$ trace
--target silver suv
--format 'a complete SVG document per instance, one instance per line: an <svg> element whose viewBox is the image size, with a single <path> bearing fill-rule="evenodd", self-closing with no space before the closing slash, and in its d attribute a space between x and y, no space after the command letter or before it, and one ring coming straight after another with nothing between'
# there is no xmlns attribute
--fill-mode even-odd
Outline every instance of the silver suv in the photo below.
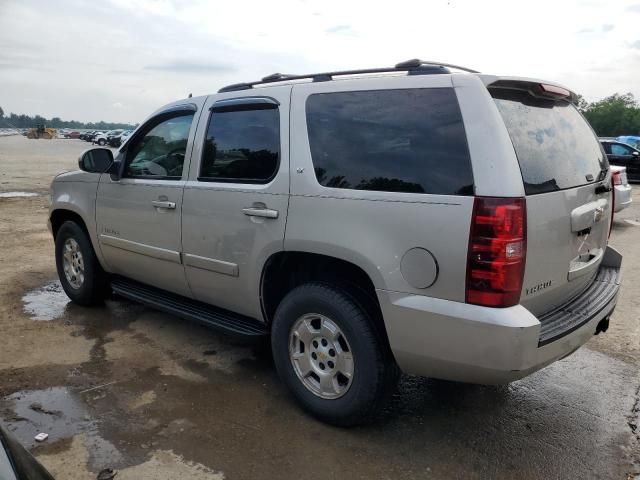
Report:
<svg viewBox="0 0 640 480"><path fill-rule="evenodd" d="M110 149L93 148L79 159L80 171L62 174L53 180L50 228L55 238L57 268L64 289L74 302L93 305L112 292L235 335L270 338L275 364L283 381L306 410L333 424L348 425L370 420L393 389L399 372L459 381L490 384L514 381L572 353L593 335L606 330L619 290L621 255L607 245L612 215L611 182L607 160L594 133L573 104L575 93L547 81L485 75L464 68L415 60L387 68L293 76L276 74L256 82L231 85L212 95L185 99L161 108L143 123L114 157Z"/></svg>

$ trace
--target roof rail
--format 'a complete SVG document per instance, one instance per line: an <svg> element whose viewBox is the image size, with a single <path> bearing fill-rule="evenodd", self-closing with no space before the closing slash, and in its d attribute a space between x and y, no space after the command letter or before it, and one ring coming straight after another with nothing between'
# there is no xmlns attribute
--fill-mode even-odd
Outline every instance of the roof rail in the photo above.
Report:
<svg viewBox="0 0 640 480"><path fill-rule="evenodd" d="M251 82L238 83L226 86L220 89L218 93L250 89L257 85L294 80L310 79L314 82L328 81L333 80L333 77L340 76L364 74L385 73L404 71L408 72L413 75L418 74L443 74L450 73L450 68L471 73L479 73L478 71L456 65L432 61L426 61L418 59L412 59L397 64L393 67L387 67L338 71L307 74L300 75L275 73L264 77L260 80Z"/></svg>

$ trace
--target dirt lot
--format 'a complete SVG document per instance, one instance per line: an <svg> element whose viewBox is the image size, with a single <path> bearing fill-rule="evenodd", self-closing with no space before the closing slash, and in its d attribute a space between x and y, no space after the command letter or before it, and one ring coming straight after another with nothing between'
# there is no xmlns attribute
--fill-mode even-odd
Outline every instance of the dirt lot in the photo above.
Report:
<svg viewBox="0 0 640 480"><path fill-rule="evenodd" d="M92 479L104 466L121 470L116 479L182 479L349 478L353 479L446 478L510 479L567 478L628 479L640 473L640 334L638 286L640 279L640 187L636 187L634 205L618 216L610 242L624 254L624 285L608 333L595 337L575 354L523 380L497 388L404 377L393 403L375 425L347 430L331 428L306 416L295 406L277 379L271 360L263 348L243 345L181 320L116 298L103 307L88 309L69 304L56 282L52 240L46 229L47 188L55 172L75 168L79 153L89 145L79 140L27 140L22 137L0 137L0 192L22 191L41 194L31 197L0 199L0 418L57 478ZM41 430L51 435L45 443L36 445L32 437Z"/></svg>

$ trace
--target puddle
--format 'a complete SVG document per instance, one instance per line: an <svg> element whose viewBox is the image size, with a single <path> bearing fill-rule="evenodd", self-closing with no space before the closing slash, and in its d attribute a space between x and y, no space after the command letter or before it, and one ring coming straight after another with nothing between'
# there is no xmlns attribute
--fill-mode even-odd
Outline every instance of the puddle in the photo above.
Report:
<svg viewBox="0 0 640 480"><path fill-rule="evenodd" d="M13 198L28 197L32 197L39 196L39 194L31 192L27 192L15 191L13 192L6 192L0 193L0 198Z"/></svg>
<svg viewBox="0 0 640 480"><path fill-rule="evenodd" d="M23 309L33 320L46 321L53 320L62 316L70 300L66 295L59 281L54 281L44 286L36 289L29 292L22 297L24 305Z"/></svg>
<svg viewBox="0 0 640 480"><path fill-rule="evenodd" d="M624 222L630 225L638 227L639 225L640 227L640 221L637 220L625 219Z"/></svg>
<svg viewBox="0 0 640 480"><path fill-rule="evenodd" d="M81 432L93 428L95 423L91 419L85 406L65 387L53 387L48 389L17 392L4 398L3 402L2 416L9 431L24 445L30 448L36 445L34 436L41 432L48 433L50 438L44 443L50 443L60 439L69 437Z"/></svg>

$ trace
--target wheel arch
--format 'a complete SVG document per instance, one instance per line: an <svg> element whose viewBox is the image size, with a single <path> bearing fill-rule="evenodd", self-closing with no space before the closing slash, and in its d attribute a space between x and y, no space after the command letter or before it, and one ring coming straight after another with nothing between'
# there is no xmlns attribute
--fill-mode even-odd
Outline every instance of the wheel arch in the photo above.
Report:
<svg viewBox="0 0 640 480"><path fill-rule="evenodd" d="M54 240L61 226L67 221L72 221L79 225L82 230L86 233L89 239L98 260L102 268L106 271L105 265L95 232L89 227L94 225L88 222L79 212L74 209L68 208L64 207L56 208L50 212L49 219L51 226L51 230Z"/></svg>
<svg viewBox="0 0 640 480"><path fill-rule="evenodd" d="M376 292L374 281L364 268L350 261L330 255L300 251L281 251L273 254L264 263L260 280L260 301L265 322L270 325L278 306L287 293L301 284L314 281L325 282L332 285L337 285L344 289L359 303L366 309L373 322L376 331L389 348L389 343L380 306Z"/></svg>

